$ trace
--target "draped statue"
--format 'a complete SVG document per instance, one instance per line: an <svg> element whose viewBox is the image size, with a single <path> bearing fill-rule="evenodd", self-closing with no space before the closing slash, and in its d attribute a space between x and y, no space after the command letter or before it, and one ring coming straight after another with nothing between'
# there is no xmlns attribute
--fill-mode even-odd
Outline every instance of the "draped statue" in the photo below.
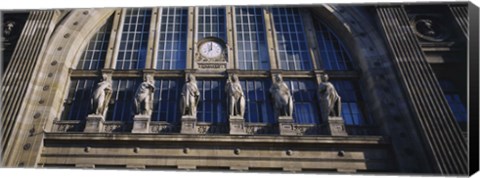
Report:
<svg viewBox="0 0 480 178"><path fill-rule="evenodd" d="M154 89L155 91L154 81L153 77L149 74L145 75L144 80L136 91L134 100L135 112L136 115L151 115L153 109Z"/></svg>
<svg viewBox="0 0 480 178"><path fill-rule="evenodd" d="M193 74L188 74L187 78L187 82L185 84L182 89L181 96L180 106L181 112L182 117L183 115L196 116L197 112L197 106L200 99L200 92L199 92L195 77Z"/></svg>
<svg viewBox="0 0 480 178"><path fill-rule="evenodd" d="M277 116L292 116L293 112L293 100L291 95L290 90L286 84L283 80L281 74L276 74L275 77L274 81L269 91L270 91L271 94L274 102L274 109Z"/></svg>
<svg viewBox="0 0 480 178"><path fill-rule="evenodd" d="M111 79L107 74L103 74L101 80L97 85L93 93L93 95L91 99L91 105L93 110L93 114L98 115L105 116L108 106L112 93L112 84Z"/></svg>
<svg viewBox="0 0 480 178"><path fill-rule="evenodd" d="M321 80L322 80L319 86L319 96L320 100L321 112L326 113L321 115L324 117L332 116L339 117L341 116L341 97L340 97L332 83L328 81L329 79L328 75L326 74L325 74L321 76ZM328 118L324 118L322 119L326 119Z"/></svg>
<svg viewBox="0 0 480 178"><path fill-rule="evenodd" d="M237 74L232 74L227 81L226 85L225 90L227 94L227 101L229 109L229 115L232 116L241 116L243 117L245 109L245 99L243 91L239 80Z"/></svg>

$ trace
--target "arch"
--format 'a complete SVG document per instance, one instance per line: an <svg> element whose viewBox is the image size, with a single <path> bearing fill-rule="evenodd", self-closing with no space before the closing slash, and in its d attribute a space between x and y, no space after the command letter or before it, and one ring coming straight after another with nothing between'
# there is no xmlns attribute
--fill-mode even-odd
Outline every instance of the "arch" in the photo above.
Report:
<svg viewBox="0 0 480 178"><path fill-rule="evenodd" d="M77 9L70 12L63 20L56 24L55 30L48 40L48 45L42 49L44 55L40 57L33 72L33 79L34 83L31 83L25 97L30 99L31 102L21 109L24 111L18 115L19 118L37 118L36 120L23 122L19 125L20 130L11 150L11 154L7 156L5 166L16 166L21 159L26 159L28 155L38 155L41 151L41 147L30 148L28 152L21 152L21 144L26 142L29 139L33 144L42 142L43 137L28 138L28 133L30 128L38 130L50 131L54 120L58 118L59 111L62 107L63 103L63 96L70 80L70 70L75 63L79 61L79 56L88 41L103 24L115 9ZM39 156L32 156L25 162L25 166L34 166Z"/></svg>

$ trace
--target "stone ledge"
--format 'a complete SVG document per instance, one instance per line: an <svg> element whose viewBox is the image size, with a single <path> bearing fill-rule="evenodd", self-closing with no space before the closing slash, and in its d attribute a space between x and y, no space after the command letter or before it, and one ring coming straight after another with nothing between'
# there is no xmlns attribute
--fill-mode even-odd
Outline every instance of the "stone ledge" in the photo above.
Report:
<svg viewBox="0 0 480 178"><path fill-rule="evenodd" d="M52 141L70 141L79 140L86 141L86 140L93 141L135 141L146 142L150 141L161 142L208 142L212 143L225 142L254 143L303 143L307 144L312 143L316 144L320 143L325 144L372 144L376 145L381 144L390 144L390 141L388 137L380 136L351 136L343 137L323 135L324 136L292 136L270 135L201 135L179 134L163 134L141 133L137 134L123 133L45 133L45 140Z"/></svg>

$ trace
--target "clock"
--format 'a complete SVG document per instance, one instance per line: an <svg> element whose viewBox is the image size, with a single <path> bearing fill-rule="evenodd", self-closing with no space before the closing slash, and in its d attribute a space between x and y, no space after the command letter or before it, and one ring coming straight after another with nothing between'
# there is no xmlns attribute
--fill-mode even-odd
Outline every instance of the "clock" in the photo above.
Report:
<svg viewBox="0 0 480 178"><path fill-rule="evenodd" d="M205 58L211 59L212 58L217 58L221 56L223 52L223 48L222 45L217 42L213 41L209 41L202 43L199 47L199 51L201 55Z"/></svg>
<svg viewBox="0 0 480 178"><path fill-rule="evenodd" d="M209 62L218 61L225 61L226 59L226 44L222 39L214 37L205 37L198 42L197 51L196 56L197 54L197 61L211 61Z"/></svg>

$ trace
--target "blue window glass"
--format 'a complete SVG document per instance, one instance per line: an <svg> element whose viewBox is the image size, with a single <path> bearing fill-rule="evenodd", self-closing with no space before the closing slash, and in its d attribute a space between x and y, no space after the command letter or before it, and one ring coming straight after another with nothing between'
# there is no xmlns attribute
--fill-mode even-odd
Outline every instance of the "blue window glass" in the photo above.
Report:
<svg viewBox="0 0 480 178"><path fill-rule="evenodd" d="M318 113L317 114L318 109L316 98L316 86L314 82L310 80L302 79L289 79L284 81L291 91L294 103L294 107L293 116L296 123L305 124L318 124L319 120Z"/></svg>
<svg viewBox="0 0 480 178"><path fill-rule="evenodd" d="M175 123L179 122L180 113L179 109L179 105L181 89L183 85L182 81L178 79L164 79L160 80L155 80L154 107L151 121L165 121L169 123Z"/></svg>
<svg viewBox="0 0 480 178"><path fill-rule="evenodd" d="M200 95L201 100L199 102L197 109L197 120L200 122L223 123L227 121L226 116L224 96L225 96L225 82L222 80L197 80L197 84L200 91Z"/></svg>
<svg viewBox="0 0 480 178"><path fill-rule="evenodd" d="M197 33L197 39L202 39L206 37L217 37L222 39L227 42L226 33L226 15L225 8L221 7L199 7L198 10Z"/></svg>
<svg viewBox="0 0 480 178"><path fill-rule="evenodd" d="M315 20L315 27L317 39L319 50L321 57L321 61L317 61L317 65L320 69L320 64L323 64L323 68L326 70L351 70L353 69L351 61L351 58L342 42L339 39L330 28L323 24L319 20Z"/></svg>
<svg viewBox="0 0 480 178"><path fill-rule="evenodd" d="M76 68L76 69L87 70L95 70L103 68L106 55L108 47L108 42L109 42L112 25L113 19L112 15L107 21L97 32L90 40L85 49Z"/></svg>
<svg viewBox="0 0 480 178"><path fill-rule="evenodd" d="M107 116L106 121L122 121L131 122L134 114L133 109L133 103L135 91L138 86L137 86L140 82L136 80L130 79L113 79L112 84L113 92L111 98L115 103L109 105L109 108L107 112Z"/></svg>
<svg viewBox="0 0 480 178"><path fill-rule="evenodd" d="M244 117L246 122L255 123L274 123L274 120L270 103L269 98L269 86L266 86L267 82L262 80L242 80L240 81L246 100L245 115Z"/></svg>
<svg viewBox="0 0 480 178"><path fill-rule="evenodd" d="M235 7L235 17L237 41L236 40L237 48L237 58L238 68L244 70L264 70L269 69L269 64L268 49L265 35L265 30L263 12L262 8L246 7Z"/></svg>
<svg viewBox="0 0 480 178"><path fill-rule="evenodd" d="M464 104L461 99L459 92L456 90L455 86L452 81L446 80L439 80L440 85L442 89L448 103L457 121L458 122L462 123L466 123L467 121L467 115L466 108Z"/></svg>
<svg viewBox="0 0 480 178"><path fill-rule="evenodd" d="M278 48L277 53L280 64L280 68L284 70L308 70L312 69L311 62L304 30L304 26L302 18L300 14L299 9L295 8L272 8L273 19L277 42L277 46Z"/></svg>
<svg viewBox="0 0 480 178"><path fill-rule="evenodd" d="M366 124L364 120L363 114L360 106L359 105L360 101L359 100L360 97L357 94L356 90L352 81L342 80L338 80L334 81L330 81L335 87L337 91L341 98L342 106L342 116L346 125L362 125Z"/></svg>
<svg viewBox="0 0 480 178"><path fill-rule="evenodd" d="M71 79L70 87L67 100L66 101L65 110L64 110L62 119L69 120L84 120L91 111L91 103L90 99L94 88L97 81L93 79Z"/></svg>
<svg viewBox="0 0 480 178"><path fill-rule="evenodd" d="M184 69L186 62L187 30L188 20L188 8L181 8L170 7L166 8L161 8L161 14L159 34L158 48L156 68L162 70L169 70Z"/></svg>
<svg viewBox="0 0 480 178"><path fill-rule="evenodd" d="M141 69L145 68L145 62L146 58L150 24L151 14L151 9L131 8L133 9L126 9L122 34L121 37L116 64L116 69L124 70L137 69Z"/></svg>

